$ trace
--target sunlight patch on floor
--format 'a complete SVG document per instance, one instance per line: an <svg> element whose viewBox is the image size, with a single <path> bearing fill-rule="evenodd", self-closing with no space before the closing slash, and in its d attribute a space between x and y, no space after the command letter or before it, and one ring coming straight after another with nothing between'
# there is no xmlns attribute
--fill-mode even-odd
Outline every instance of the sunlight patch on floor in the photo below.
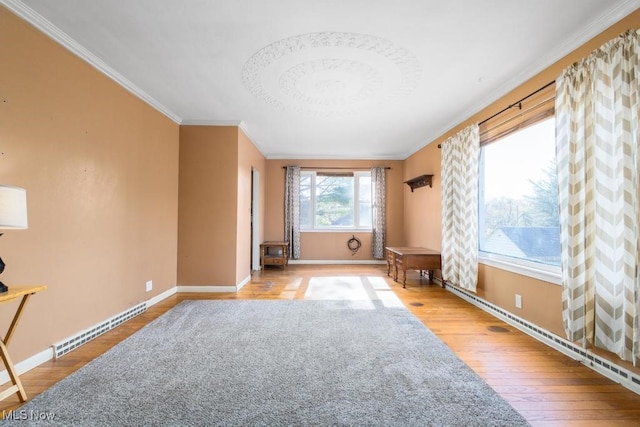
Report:
<svg viewBox="0 0 640 427"><path fill-rule="evenodd" d="M387 282L386 281L383 277L372 276L368 276L367 279L368 281L371 285L374 290L387 290L391 289Z"/></svg>
<svg viewBox="0 0 640 427"><path fill-rule="evenodd" d="M298 278L296 279L290 283L287 284L285 288L285 291L294 291L294 294L296 290L299 289L302 283L302 278Z"/></svg>
<svg viewBox="0 0 640 427"><path fill-rule="evenodd" d="M308 286L304 296L305 299L318 300L341 300L352 301L357 308L374 309L373 301L378 300L386 307L391 308L397 308L405 306L382 277L340 276L333 276L331 277L314 277L310 278Z"/></svg>
<svg viewBox="0 0 640 427"><path fill-rule="evenodd" d="M297 292L295 291L284 291L280 293L280 298L283 299L288 299L292 300L297 298L296 297Z"/></svg>
<svg viewBox="0 0 640 427"><path fill-rule="evenodd" d="M382 302L385 307L390 308L400 308L404 307L404 305L398 296L392 291L388 290L389 291L380 291L376 292L376 295L381 302Z"/></svg>
<svg viewBox="0 0 640 427"><path fill-rule="evenodd" d="M370 299L363 285L361 278L357 276L348 276L344 277L313 277L309 280L309 284L305 295L305 299L327 300L370 300Z"/></svg>

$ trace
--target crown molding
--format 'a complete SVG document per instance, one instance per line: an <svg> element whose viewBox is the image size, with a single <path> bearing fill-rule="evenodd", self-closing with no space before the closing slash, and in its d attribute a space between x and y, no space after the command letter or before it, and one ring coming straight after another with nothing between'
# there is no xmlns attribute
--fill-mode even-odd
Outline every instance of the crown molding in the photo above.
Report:
<svg viewBox="0 0 640 427"><path fill-rule="evenodd" d="M497 88L493 93L468 108L459 115L428 138L426 144L424 140L405 153L407 158L445 134L455 127L463 123L476 114L522 84L545 70L561 59L589 41L636 10L640 7L640 0L626 0L580 29L571 36L558 44L556 48L540 58L528 67L528 71L518 74Z"/></svg>
<svg viewBox="0 0 640 427"><path fill-rule="evenodd" d="M258 144L256 142L255 138L253 138L248 128L248 126L245 121L241 121L239 127L254 146L260 153L265 159L267 158L262 147Z"/></svg>
<svg viewBox="0 0 640 427"><path fill-rule="evenodd" d="M233 126L240 127L242 122L241 120L220 120L198 119L185 119L180 122L181 125L190 126Z"/></svg>
<svg viewBox="0 0 640 427"><path fill-rule="evenodd" d="M22 2L17 0L0 0L0 3L6 7L15 14L36 28L106 76L143 101L176 123L180 125L181 118L108 65L61 30Z"/></svg>
<svg viewBox="0 0 640 427"><path fill-rule="evenodd" d="M398 155L370 156L336 155L314 154L300 155L280 154L275 154L266 156L266 160L347 160L370 161L403 161L410 156Z"/></svg>

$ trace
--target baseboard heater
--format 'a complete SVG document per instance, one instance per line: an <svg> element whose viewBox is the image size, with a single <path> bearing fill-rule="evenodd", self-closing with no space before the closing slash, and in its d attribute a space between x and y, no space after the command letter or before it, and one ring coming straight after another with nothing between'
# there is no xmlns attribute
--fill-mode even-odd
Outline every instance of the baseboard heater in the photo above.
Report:
<svg viewBox="0 0 640 427"><path fill-rule="evenodd" d="M91 340L120 325L130 319L140 314L144 313L147 309L147 303L145 302L133 307L98 324L67 338L60 342L53 345L54 358L57 359L67 353L77 348L81 345Z"/></svg>
<svg viewBox="0 0 640 427"><path fill-rule="evenodd" d="M472 304L478 307L535 338L539 341L566 355L640 395L640 375L633 372L615 363L594 354L590 351L583 348L513 314L487 301L450 284L445 282L446 289Z"/></svg>

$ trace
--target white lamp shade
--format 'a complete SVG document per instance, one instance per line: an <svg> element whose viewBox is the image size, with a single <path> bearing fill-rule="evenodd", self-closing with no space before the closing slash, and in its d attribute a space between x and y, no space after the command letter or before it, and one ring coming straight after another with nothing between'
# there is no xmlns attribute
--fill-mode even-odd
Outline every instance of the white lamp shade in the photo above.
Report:
<svg viewBox="0 0 640 427"><path fill-rule="evenodd" d="M26 190L22 188L18 187L4 185L0 185L0 228L5 229L24 229L28 228L27 215L27 209Z"/></svg>

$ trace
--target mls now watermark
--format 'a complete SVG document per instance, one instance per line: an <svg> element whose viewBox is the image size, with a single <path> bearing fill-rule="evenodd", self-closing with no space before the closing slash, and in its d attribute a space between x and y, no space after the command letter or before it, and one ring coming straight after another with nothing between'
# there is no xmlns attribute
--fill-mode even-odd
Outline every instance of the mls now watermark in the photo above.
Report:
<svg viewBox="0 0 640 427"><path fill-rule="evenodd" d="M55 413L47 411L23 410L18 410L10 411L2 410L2 419L7 420L35 421L51 421L55 419Z"/></svg>

